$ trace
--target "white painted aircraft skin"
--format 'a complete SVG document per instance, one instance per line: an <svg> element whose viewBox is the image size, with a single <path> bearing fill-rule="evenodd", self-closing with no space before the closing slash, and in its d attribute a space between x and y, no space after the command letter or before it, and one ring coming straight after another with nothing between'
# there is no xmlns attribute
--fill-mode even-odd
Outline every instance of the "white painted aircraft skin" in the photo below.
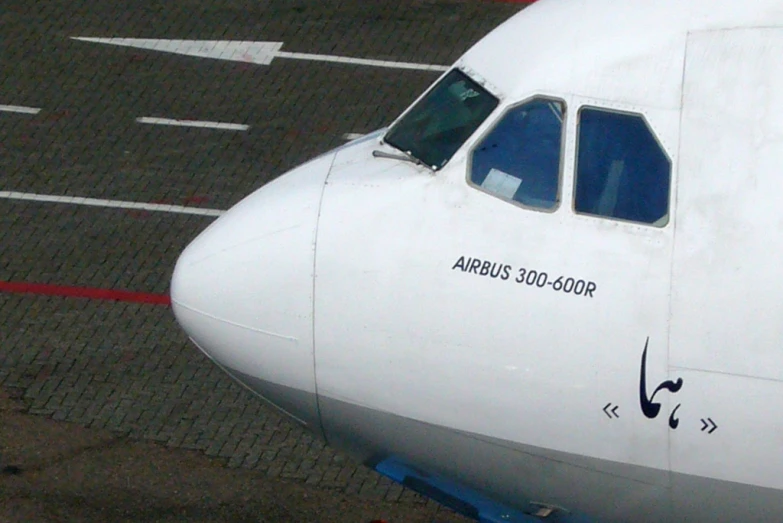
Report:
<svg viewBox="0 0 783 523"><path fill-rule="evenodd" d="M389 458L449 479L520 512L531 513L532 501L560 507L593 521L783 521L783 246L782 176L783 134L783 4L770 0L542 0L518 14L480 41L454 65L498 98L500 103L443 167L436 170L409 161L375 132L305 164L255 192L212 224L182 254L171 281L174 314L195 343L233 376L334 445L373 465ZM671 163L671 187L667 219L647 224L576 213L573 207L579 112L583 106L642 115ZM565 102L559 205L545 212L510 203L469 183L472 152L508 110L538 95ZM592 282L592 291L576 296L545 286L517 284L514 277L520 269ZM461 270L474 259L509 267L510 279Z"/></svg>

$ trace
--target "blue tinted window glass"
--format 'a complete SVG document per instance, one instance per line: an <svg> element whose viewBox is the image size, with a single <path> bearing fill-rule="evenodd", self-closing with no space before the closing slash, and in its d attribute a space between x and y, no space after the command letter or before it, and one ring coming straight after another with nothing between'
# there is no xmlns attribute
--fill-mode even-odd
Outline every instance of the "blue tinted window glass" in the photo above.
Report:
<svg viewBox="0 0 783 523"><path fill-rule="evenodd" d="M576 212L662 226L668 222L671 163L641 115L617 113L590 108L580 110L579 118L577 172L574 204Z"/></svg>
<svg viewBox="0 0 783 523"><path fill-rule="evenodd" d="M485 191L507 200L538 208L549 209L555 207L558 201L564 106L562 102L545 99L535 99L509 110L473 151L471 158L470 180Z"/></svg>

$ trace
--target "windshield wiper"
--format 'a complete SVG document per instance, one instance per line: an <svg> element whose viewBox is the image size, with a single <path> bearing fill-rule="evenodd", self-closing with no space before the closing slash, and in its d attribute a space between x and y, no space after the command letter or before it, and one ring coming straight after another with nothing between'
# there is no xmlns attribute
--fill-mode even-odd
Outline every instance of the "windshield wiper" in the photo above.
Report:
<svg viewBox="0 0 783 523"><path fill-rule="evenodd" d="M391 159L410 162L416 165L425 165L424 162L413 156L409 153L404 151L400 151L404 154L389 153L384 151L378 150L373 150L372 153L373 157Z"/></svg>

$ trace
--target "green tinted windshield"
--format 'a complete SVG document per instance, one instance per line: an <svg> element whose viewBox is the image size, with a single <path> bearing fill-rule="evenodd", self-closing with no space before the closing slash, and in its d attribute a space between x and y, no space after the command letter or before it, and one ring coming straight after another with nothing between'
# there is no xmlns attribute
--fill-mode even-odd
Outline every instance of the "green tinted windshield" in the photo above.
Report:
<svg viewBox="0 0 783 523"><path fill-rule="evenodd" d="M406 114L389 130L384 139L386 143L411 155L436 170L444 166L452 156L498 105L498 100L482 87L459 70L454 69L450 72Z"/></svg>

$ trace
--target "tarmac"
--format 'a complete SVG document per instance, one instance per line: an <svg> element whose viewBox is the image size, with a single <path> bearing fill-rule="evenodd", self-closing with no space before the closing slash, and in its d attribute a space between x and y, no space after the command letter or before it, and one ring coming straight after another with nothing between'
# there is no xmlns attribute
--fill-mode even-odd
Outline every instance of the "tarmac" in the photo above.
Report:
<svg viewBox="0 0 783 523"><path fill-rule="evenodd" d="M185 0L179 1L5 0L0 11L0 173L0 193L25 193L27 200L0 197L0 282L21 282L29 293L0 292L0 521L168 521L447 522L464 520L337 453L280 416L230 380L188 342L166 305L44 294L39 284L165 295L178 253L215 218L135 207L119 208L80 205L67 197L223 210L295 165L344 143L347 133L363 134L387 125L437 78L438 72L275 57L269 65L189 56L80 41L73 37L265 41L281 42L287 52L443 65L450 64L482 36L523 7L519 4L461 0ZM246 131L143 124L139 117L240 123Z"/></svg>

